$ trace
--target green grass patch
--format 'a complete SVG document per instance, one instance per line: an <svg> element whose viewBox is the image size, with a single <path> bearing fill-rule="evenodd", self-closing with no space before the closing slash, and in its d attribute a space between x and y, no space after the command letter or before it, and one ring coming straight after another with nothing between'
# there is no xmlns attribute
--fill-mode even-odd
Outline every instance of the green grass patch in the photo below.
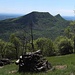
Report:
<svg viewBox="0 0 75 75"><path fill-rule="evenodd" d="M53 67L55 67L55 68L53 68L54 69L47 72L35 73L19 73L18 70L18 66L14 64L7 65L2 68L0 68L0 75L75 75L75 54L71 54L71 55L60 56L48 57L47 56L47 60L51 63ZM57 66L63 66L66 65L66 68L63 69L59 68L60 69L56 68L56 65Z"/></svg>

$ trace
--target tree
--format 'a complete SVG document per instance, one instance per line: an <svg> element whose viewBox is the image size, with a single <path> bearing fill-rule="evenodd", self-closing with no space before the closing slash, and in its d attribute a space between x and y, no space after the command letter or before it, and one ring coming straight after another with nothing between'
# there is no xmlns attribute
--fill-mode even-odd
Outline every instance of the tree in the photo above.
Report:
<svg viewBox="0 0 75 75"><path fill-rule="evenodd" d="M62 36L59 36L55 39L54 44L56 55L60 55L59 51L59 47L58 49L59 45L59 41L63 38L66 38Z"/></svg>
<svg viewBox="0 0 75 75"><path fill-rule="evenodd" d="M5 53L6 51L5 50L6 42L4 42L1 38L0 41L0 52L1 58L4 58L5 57Z"/></svg>
<svg viewBox="0 0 75 75"><path fill-rule="evenodd" d="M5 57L11 59L15 59L15 50L14 45L10 42L6 42L6 46L5 50L6 52Z"/></svg>
<svg viewBox="0 0 75 75"><path fill-rule="evenodd" d="M69 24L72 26L73 33L73 37L74 45L74 54L75 52L75 21L73 21Z"/></svg>
<svg viewBox="0 0 75 75"><path fill-rule="evenodd" d="M16 34L11 34L10 38L10 42L14 44L14 47L16 51L16 59L18 59L20 49L21 45L21 42L19 38L14 35Z"/></svg>
<svg viewBox="0 0 75 75"><path fill-rule="evenodd" d="M62 38L59 42L58 46L60 54L65 55L65 54L69 54L73 53L73 48L71 39L66 38Z"/></svg>
<svg viewBox="0 0 75 75"><path fill-rule="evenodd" d="M35 44L36 46L35 45L36 49L41 49L43 54L43 55L47 56L51 56L54 55L54 47L53 43L50 39L46 38L37 38L39 39L35 40Z"/></svg>
<svg viewBox="0 0 75 75"><path fill-rule="evenodd" d="M72 37L71 33L71 29L68 25L68 27L64 29L66 30L64 31L66 35L66 37L71 38Z"/></svg>
<svg viewBox="0 0 75 75"><path fill-rule="evenodd" d="M6 42L0 39L0 54L1 58L11 58L9 59L14 58L15 58L15 49L13 44L9 42Z"/></svg>

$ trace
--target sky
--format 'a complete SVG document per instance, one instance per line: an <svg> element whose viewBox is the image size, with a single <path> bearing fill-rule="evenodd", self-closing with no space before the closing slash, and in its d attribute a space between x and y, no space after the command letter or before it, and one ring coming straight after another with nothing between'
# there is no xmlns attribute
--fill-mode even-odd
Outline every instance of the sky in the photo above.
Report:
<svg viewBox="0 0 75 75"><path fill-rule="evenodd" d="M75 0L0 0L0 13L5 13L20 14L25 14L29 13L33 11L44 12L48 12L53 15L55 15L59 14L63 16L75 16L74 12L75 6Z"/></svg>

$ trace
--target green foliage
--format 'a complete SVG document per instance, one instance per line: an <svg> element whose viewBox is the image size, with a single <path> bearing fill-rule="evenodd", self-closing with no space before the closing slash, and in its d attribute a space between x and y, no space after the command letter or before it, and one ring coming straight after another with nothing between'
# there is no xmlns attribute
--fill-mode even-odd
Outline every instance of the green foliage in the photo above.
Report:
<svg viewBox="0 0 75 75"><path fill-rule="evenodd" d="M63 18L62 18L60 14L57 14L55 17L62 22L67 21Z"/></svg>
<svg viewBox="0 0 75 75"><path fill-rule="evenodd" d="M63 19L60 15L56 16L53 16L47 12L32 12L28 14L20 17L18 18L13 19L9 19L1 21L0 22L0 38L7 40L11 33L14 33L19 32L17 33L20 37L22 31L24 30L28 32L28 34L30 34L29 29L30 31L31 24L30 24L32 20L33 22L33 28L34 38L36 39L37 38L44 37L54 39L58 36L61 35L63 35L64 29L65 28L68 26L69 26L69 22Z"/></svg>
<svg viewBox="0 0 75 75"><path fill-rule="evenodd" d="M23 44L25 41L22 40L22 35L26 32L27 35L26 36L27 41L25 45L26 46L27 44L27 51L31 51L32 50L31 48L31 44L29 42L29 38L31 41L30 37L31 39L30 35L31 21L33 21L33 34L34 42L35 50L40 49L42 50L43 54L44 55L49 56L54 55L54 53L58 54L63 52L60 51L65 51L67 50L66 47L70 48L68 49L67 53L68 51L67 55L72 50L70 49L71 47L75 49L75 42L73 36L74 38L74 30L75 26L74 28L75 25L74 24L75 22L71 22L73 24L70 24L70 22L65 20L58 14L59 15L53 16L47 12L32 12L28 14L20 17L18 18L13 19L9 19L1 21L0 22L0 36L3 40L3 38L6 39L8 39L9 35L10 37L10 43L8 42L1 43L3 46L0 51L2 50L2 52L0 54L2 53L4 55L0 55L4 57L5 56L9 57L9 56L13 57L10 54L14 55L13 54L16 56L17 59L19 55L23 53L23 51L26 51L23 48L24 45ZM66 37L60 37L57 36L60 36L60 35L64 36L62 35L69 37L67 39L66 41ZM54 45L53 43L55 42L51 41L54 40L55 38L56 40ZM64 29L66 34L67 35L64 35ZM46 37L44 38L39 38L41 37ZM12 34L12 33L16 33L17 34ZM19 37L21 38L19 40L18 36ZM52 40L49 39L47 38L51 38ZM59 38L56 39L56 36L57 37ZM18 37L16 37L17 35ZM71 41L70 39L71 37ZM7 41L9 40L5 40ZM10 49L12 50L9 50Z"/></svg>
<svg viewBox="0 0 75 75"><path fill-rule="evenodd" d="M0 39L0 54L1 58L5 57L5 55L6 49L5 51L6 42L4 42L4 41Z"/></svg>
<svg viewBox="0 0 75 75"><path fill-rule="evenodd" d="M10 42L13 43L15 49L16 55L16 60L18 58L20 51L21 46L21 42L19 38L14 35L16 34L11 34L10 38Z"/></svg>
<svg viewBox="0 0 75 75"><path fill-rule="evenodd" d="M47 56L51 56L54 55L54 47L53 43L50 39L46 38L37 38L39 39L35 40L35 45L36 49L38 49L42 50L43 55Z"/></svg>
<svg viewBox="0 0 75 75"><path fill-rule="evenodd" d="M16 54L14 44L9 42L6 42L0 39L0 58L7 58L14 59Z"/></svg>
<svg viewBox="0 0 75 75"><path fill-rule="evenodd" d="M68 27L64 29L66 30L64 31L67 37L70 38L72 37L71 33L71 29L68 25Z"/></svg>
<svg viewBox="0 0 75 75"><path fill-rule="evenodd" d="M72 40L67 38L68 37L59 36L61 37L57 37L54 43L55 43L55 46L57 55L60 54L68 54L73 53L73 41Z"/></svg>
<svg viewBox="0 0 75 75"><path fill-rule="evenodd" d="M73 53L73 48L71 40L67 38L62 38L59 42L58 47L60 54L69 54Z"/></svg>
<svg viewBox="0 0 75 75"><path fill-rule="evenodd" d="M15 49L13 43L9 42L6 43L6 49L5 47L6 52L5 57L11 59L15 59L15 55L16 55Z"/></svg>
<svg viewBox="0 0 75 75"><path fill-rule="evenodd" d="M72 35L73 39L72 37L74 44L73 43L74 51L75 54L75 21L71 21L73 22L70 22L70 24L72 27L72 31L73 37Z"/></svg>

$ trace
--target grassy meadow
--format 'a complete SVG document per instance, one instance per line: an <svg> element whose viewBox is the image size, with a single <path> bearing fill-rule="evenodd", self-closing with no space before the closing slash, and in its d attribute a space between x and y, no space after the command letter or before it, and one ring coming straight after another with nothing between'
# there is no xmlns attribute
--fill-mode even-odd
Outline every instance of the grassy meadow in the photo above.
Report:
<svg viewBox="0 0 75 75"><path fill-rule="evenodd" d="M51 63L53 67L52 70L46 71L48 72L36 73L19 73L18 70L18 66L14 64L7 65L3 67L0 67L0 75L75 75L75 54L71 54L71 55L60 56L46 57L47 60Z"/></svg>

